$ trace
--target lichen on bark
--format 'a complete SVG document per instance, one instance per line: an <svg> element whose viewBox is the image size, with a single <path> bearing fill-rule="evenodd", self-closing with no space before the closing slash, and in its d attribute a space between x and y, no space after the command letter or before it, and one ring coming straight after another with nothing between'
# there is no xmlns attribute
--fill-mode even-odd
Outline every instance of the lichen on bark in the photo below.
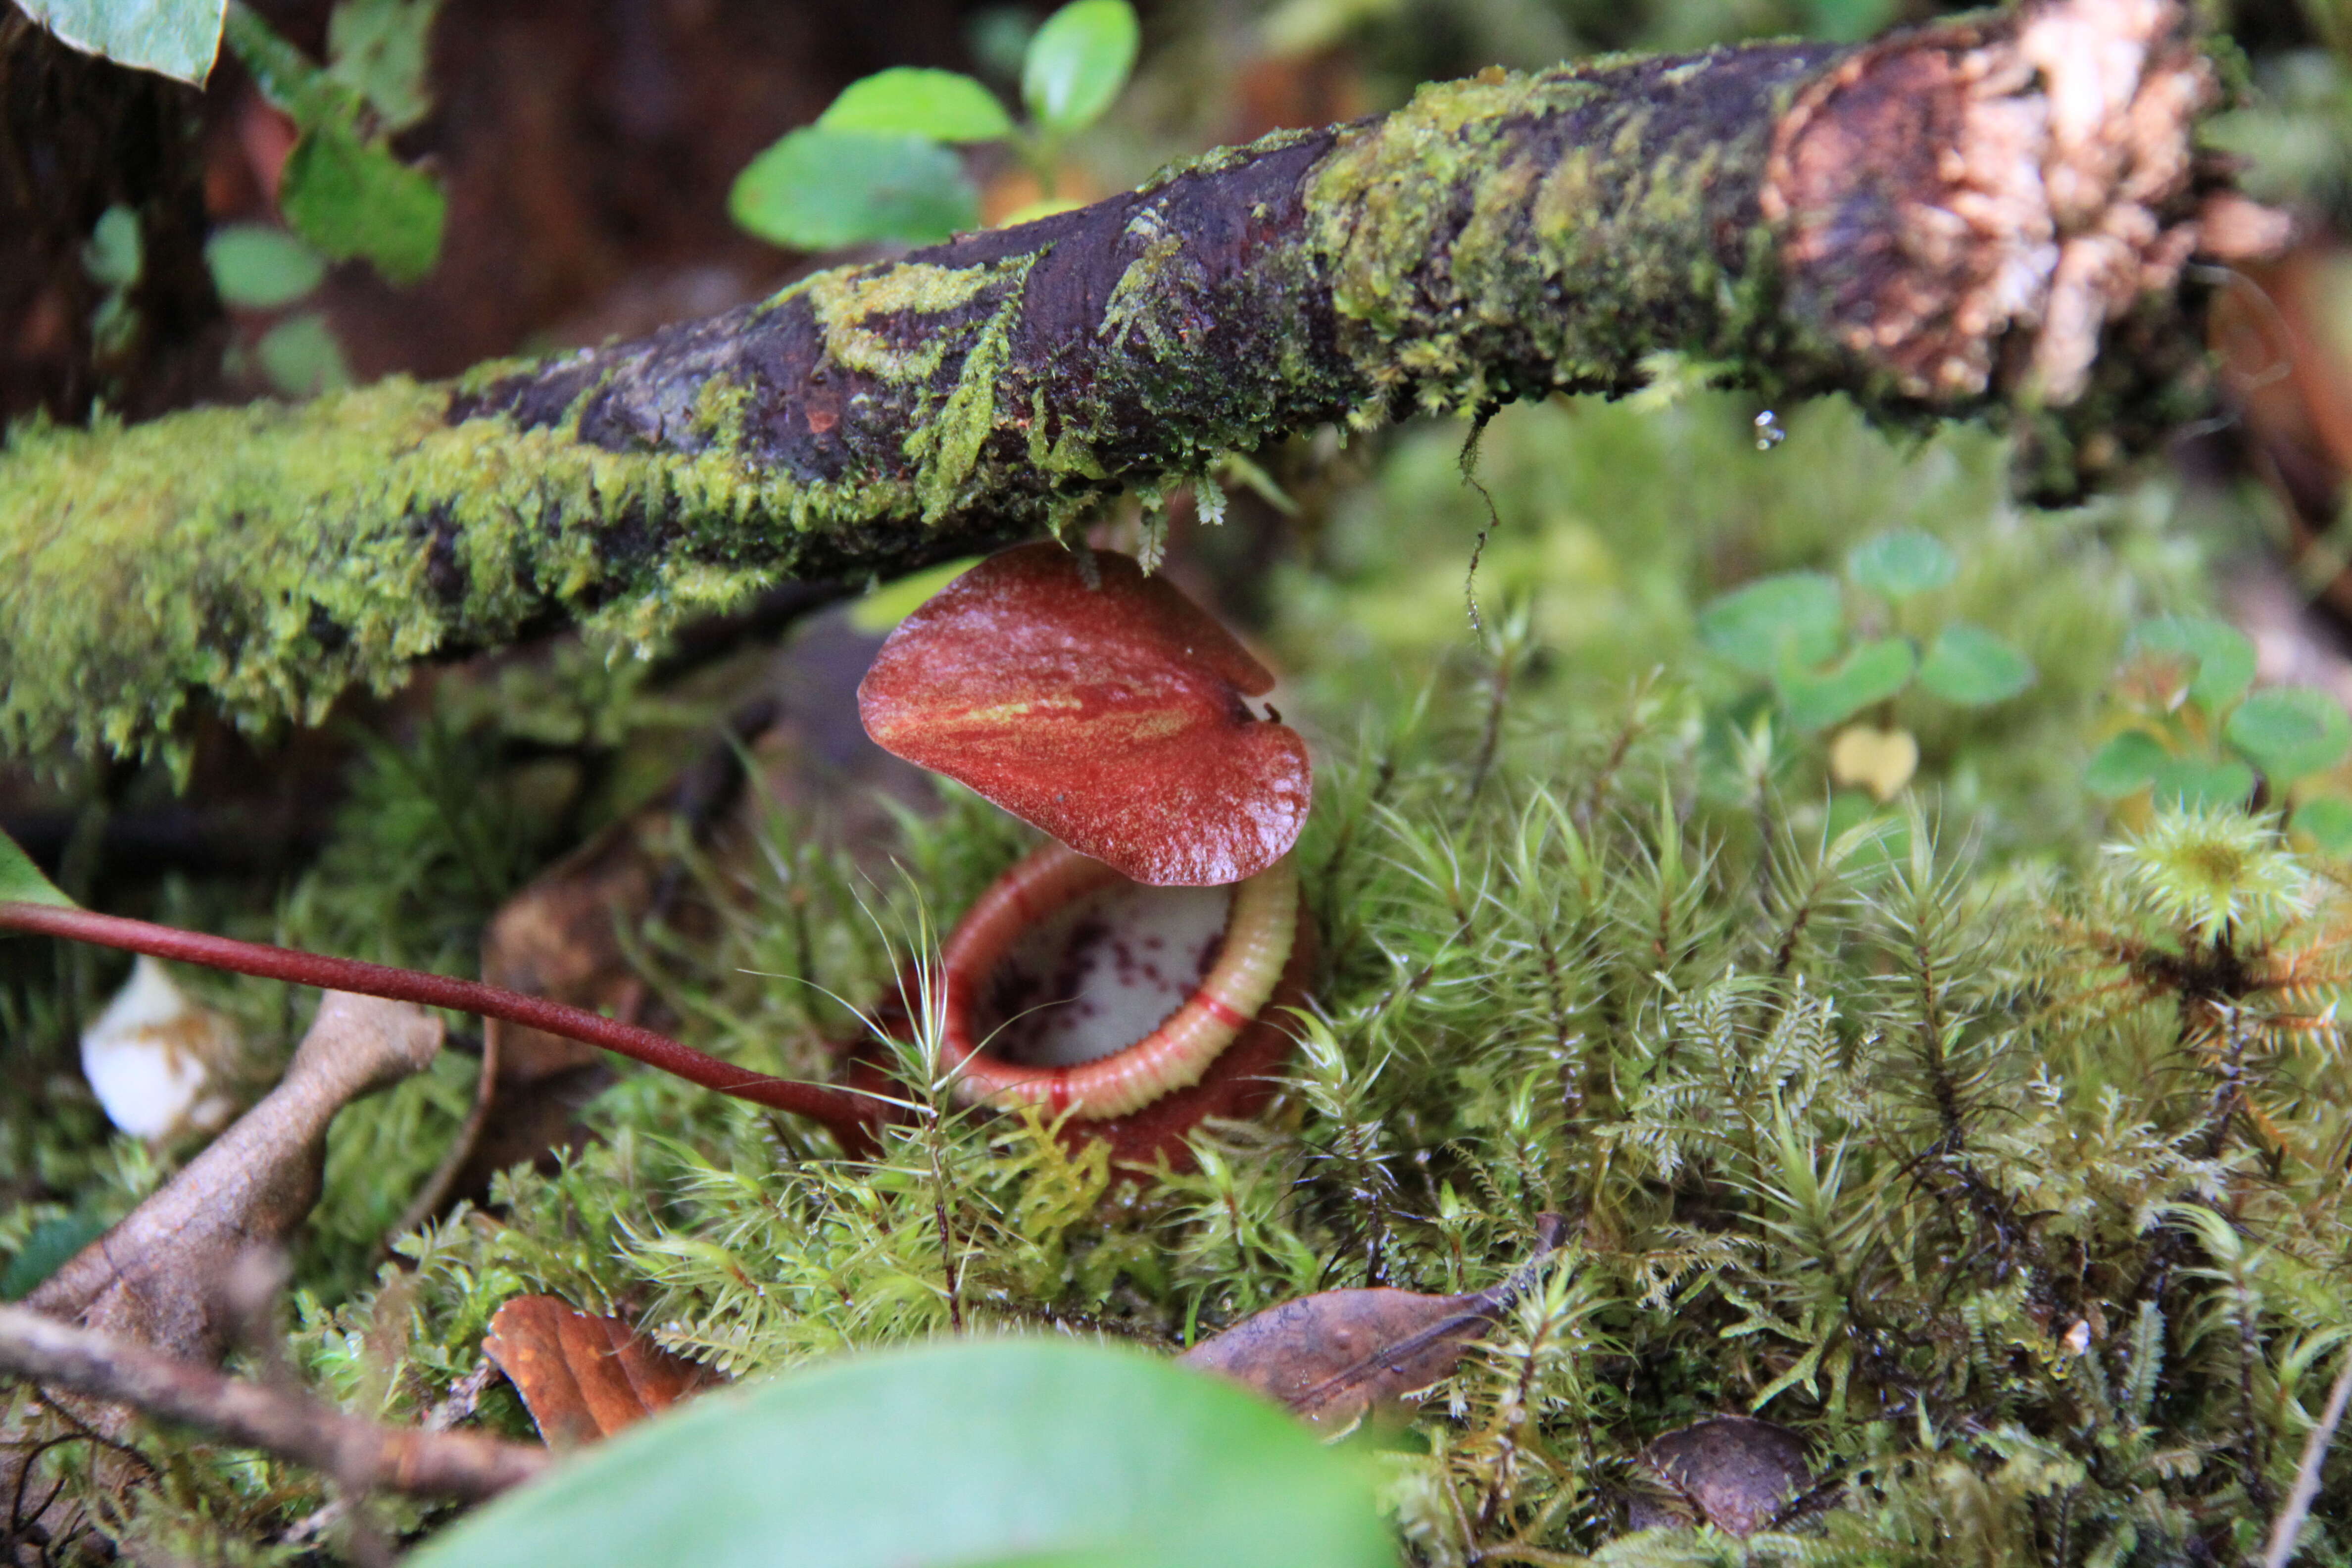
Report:
<svg viewBox="0 0 2352 1568"><path fill-rule="evenodd" d="M2068 488L2198 403L2180 276L2218 178L2193 163L2190 133L2215 92L2175 0L2047 0L2021 14L1899 35L1859 48L1783 43L1433 84L1392 116L1218 152L1086 209L813 278L761 304L620 345L481 370L447 387L394 381L303 406L194 412L136 428L18 430L0 463L0 747L165 745L197 692L248 727L314 719L349 685L389 686L407 665L572 619L627 647L782 577L898 570L1071 521L1116 490L1202 471L1221 455L1337 418L1365 426L1415 410L1468 412L1559 390L1618 394L1641 385L1653 354L1678 353L1777 397L1843 389L1885 420L1987 415L2026 429L2043 485Z"/></svg>

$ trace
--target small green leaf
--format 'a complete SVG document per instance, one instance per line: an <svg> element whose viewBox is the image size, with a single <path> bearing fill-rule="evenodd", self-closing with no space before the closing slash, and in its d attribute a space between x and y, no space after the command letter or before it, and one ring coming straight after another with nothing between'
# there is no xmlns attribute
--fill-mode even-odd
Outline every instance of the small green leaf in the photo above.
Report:
<svg viewBox="0 0 2352 1568"><path fill-rule="evenodd" d="M541 1480L499 1498L431 1541L408 1560L416 1568L500 1568L542 1563L585 1568L690 1563L698 1568L972 1568L972 1564L1086 1564L1089 1568L1393 1568L1396 1552L1373 1504L1370 1474L1354 1457L1326 1449L1305 1426L1241 1387L1132 1352L1044 1338L947 1342L910 1351L856 1356L758 1384L709 1394L567 1459Z"/></svg>
<svg viewBox="0 0 2352 1568"><path fill-rule="evenodd" d="M1715 599L1701 609L1697 620L1698 636L1708 649L1750 673L1770 677L1790 663L1810 668L1825 660L1837 649L1843 611L1837 582L1821 573L1799 572L1763 578Z"/></svg>
<svg viewBox="0 0 2352 1568"><path fill-rule="evenodd" d="M2253 693L2232 713L2224 727L2224 737L2273 779L2282 783L2336 765L2352 747L2352 722L2340 705L2326 692L2309 686L2272 687Z"/></svg>
<svg viewBox="0 0 2352 1568"><path fill-rule="evenodd" d="M105 1221L79 1213L49 1219L34 1229L0 1277L0 1300L17 1301L30 1294L75 1255L109 1228Z"/></svg>
<svg viewBox="0 0 2352 1568"><path fill-rule="evenodd" d="M2189 698L2214 713L2242 694L2252 682L2255 668L2255 652L2250 641L2231 626L2207 617L2173 616L2143 620L2133 629L2132 647L2162 656L2185 657L2195 660L2198 669L2189 689Z"/></svg>
<svg viewBox="0 0 2352 1568"><path fill-rule="evenodd" d="M2292 828L2308 837L2321 853L2337 858L2352 854L2352 802L2337 795L2316 795L2296 806L2291 823Z"/></svg>
<svg viewBox="0 0 2352 1568"><path fill-rule="evenodd" d="M2173 761L2172 754L2158 738L2141 730L2126 730L2112 737L2095 754L2086 769L2084 784L2093 794L2107 798L2120 798L2151 784L2159 772Z"/></svg>
<svg viewBox="0 0 2352 1568"><path fill-rule="evenodd" d="M394 284L412 284L430 271L438 257L446 216L446 197L427 175L401 163L385 147L363 142L347 127L331 121L305 131L286 160L280 187L280 211L289 225L322 254L334 260L365 258Z"/></svg>
<svg viewBox="0 0 2352 1568"><path fill-rule="evenodd" d="M308 311L285 319L270 330L256 346L262 370L274 389L289 397L307 397L349 386L352 379L341 350L322 313Z"/></svg>
<svg viewBox="0 0 2352 1568"><path fill-rule="evenodd" d="M1091 124L1110 106L1130 73L1139 49L1139 33L1135 12L1127 0L1074 0L1049 17L1032 37L1023 68L1023 97L1032 114L1046 130L1066 134Z"/></svg>
<svg viewBox="0 0 2352 1568"><path fill-rule="evenodd" d="M242 223L217 229L205 242L205 256L216 287L225 303L239 309L271 310L289 304L315 289L324 276L324 261L297 237L275 226Z"/></svg>
<svg viewBox="0 0 2352 1568"><path fill-rule="evenodd" d="M995 96L979 81L960 72L898 66L857 80L845 89L818 120L818 125L833 131L919 135L947 142L976 142L1004 139L1015 131L1012 120Z"/></svg>
<svg viewBox="0 0 2352 1568"><path fill-rule="evenodd" d="M2168 757L2156 770L2150 783L2153 800L2159 805L2176 804L2194 807L2242 805L2251 798L2255 781L2252 770L2238 761L2209 762L2196 759Z"/></svg>
<svg viewBox="0 0 2352 1568"><path fill-rule="evenodd" d="M1847 557L1847 574L1856 585L1893 600L1946 586L1957 575L1958 561L1940 540L1921 531L1907 529L1882 532L1857 544Z"/></svg>
<svg viewBox="0 0 2352 1568"><path fill-rule="evenodd" d="M0 902L37 903L68 908L78 906L51 882L11 837L0 832Z"/></svg>
<svg viewBox="0 0 2352 1568"><path fill-rule="evenodd" d="M874 636L887 632L982 559L971 556L952 560L879 585L849 605L847 613L852 626Z"/></svg>
<svg viewBox="0 0 2352 1568"><path fill-rule="evenodd" d="M739 175L730 193L730 211L740 227L772 243L814 252L888 239L918 244L940 241L978 224L978 195L953 153L927 137L803 127L787 134L757 156Z"/></svg>
<svg viewBox="0 0 2352 1568"><path fill-rule="evenodd" d="M2035 680L2034 668L2025 656L2000 636L1969 623L1953 623L1938 633L1921 667L1919 676L1921 686L1938 698L1965 706L1987 706L2008 700L2027 689Z"/></svg>
<svg viewBox="0 0 2352 1568"><path fill-rule="evenodd" d="M73 47L202 87L216 57L223 28L226 0L17 0L22 11Z"/></svg>
<svg viewBox="0 0 2352 1568"><path fill-rule="evenodd" d="M441 0L341 0L331 14L328 31L329 77L365 97L386 132L398 132L423 121L432 109L426 73L428 37Z"/></svg>
<svg viewBox="0 0 2352 1568"><path fill-rule="evenodd" d="M117 203L102 211L83 250L83 265L94 281L110 289L124 289L136 282L143 268L141 227L137 214L130 207Z"/></svg>
<svg viewBox="0 0 2352 1568"><path fill-rule="evenodd" d="M1911 679L1916 667L1916 653L1906 638L1875 639L1854 647L1832 670L1811 672L1793 666L1783 669L1774 681L1792 725L1801 730L1816 730L1837 722L1866 707L1897 695Z"/></svg>

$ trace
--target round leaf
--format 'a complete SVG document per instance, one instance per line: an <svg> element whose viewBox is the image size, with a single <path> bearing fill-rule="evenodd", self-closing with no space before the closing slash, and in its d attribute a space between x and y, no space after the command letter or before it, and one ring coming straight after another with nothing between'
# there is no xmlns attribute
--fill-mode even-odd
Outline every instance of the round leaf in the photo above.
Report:
<svg viewBox="0 0 2352 1568"><path fill-rule="evenodd" d="M2272 778L2283 782L2333 766L2352 748L2352 725L2340 704L2324 691L2311 687L2273 687L2253 693L2232 713L2224 727L2224 737Z"/></svg>
<svg viewBox="0 0 2352 1568"><path fill-rule="evenodd" d="M1937 637L1919 670L1920 684L1937 698L1966 706L1988 706L2018 695L2032 683L2036 674L2031 662L2006 640L1982 627L1958 622L1944 628Z"/></svg>
<svg viewBox="0 0 2352 1568"><path fill-rule="evenodd" d="M1875 639L1854 648L1838 666L1825 672L1806 671L1793 666L1781 671L1775 683L1792 724L1800 730L1815 730L1838 722L1864 708L1895 696L1911 680L1916 658L1909 641L1900 638Z"/></svg>
<svg viewBox="0 0 2352 1568"><path fill-rule="evenodd" d="M1848 577L1857 585L1893 600L1948 585L1957 574L1958 560L1942 542L1922 531L1907 529L1883 532L1861 542L1847 556Z"/></svg>
<svg viewBox="0 0 2352 1568"><path fill-rule="evenodd" d="M84 266L95 281L110 289L124 289L136 282L143 268L142 231L138 216L131 207L119 204L106 207L97 221L83 251Z"/></svg>
<svg viewBox="0 0 2352 1568"><path fill-rule="evenodd" d="M960 73L926 68L895 67L855 81L839 95L816 123L833 131L919 135L947 142L974 142L1003 139L1013 133L1013 122L992 93L978 80Z"/></svg>
<svg viewBox="0 0 2352 1568"><path fill-rule="evenodd" d="M2294 812L2291 826L2309 837L2320 853L2338 858L2352 854L2352 802L2336 795L2318 795L2302 803Z"/></svg>
<svg viewBox="0 0 2352 1568"><path fill-rule="evenodd" d="M1256 719L1242 698L1269 690L1274 678L1223 629L1162 578L1147 578L1128 556L1091 551L1094 583L1077 553L1044 542L1003 552L971 569L905 619L885 644L858 689L866 731L887 751L961 782L1009 811L1136 880L1158 885L1213 885L1238 881L1275 863L1297 839L1311 797L1305 742L1286 725Z"/></svg>
<svg viewBox="0 0 2352 1568"><path fill-rule="evenodd" d="M2143 731L2128 730L2113 736L2093 758L2085 773L2084 784L2093 794L2110 798L2123 797L2151 784L2160 772L2173 761L2172 754L2156 737Z"/></svg>
<svg viewBox="0 0 2352 1568"><path fill-rule="evenodd" d="M1138 53L1139 36L1136 16L1128 0L1074 0L1049 17L1032 38L1023 68L1023 98L1032 113L1045 129L1059 132L1075 132L1095 121L1108 107L1127 80Z"/></svg>
<svg viewBox="0 0 2352 1568"><path fill-rule="evenodd" d="M285 306L310 292L324 279L324 261L298 237L283 230L264 225L242 224L222 227L206 239L205 256L216 287L226 305L242 309L268 310Z"/></svg>
<svg viewBox="0 0 2352 1568"><path fill-rule="evenodd" d="M2150 783L2153 800L2159 805L2177 804L2192 807L2242 805L2252 795L2255 780L2252 770L2237 761L2210 762L2195 759L2168 757L2155 772Z"/></svg>
<svg viewBox="0 0 2352 1568"><path fill-rule="evenodd" d="M323 313L306 311L279 321L255 346L262 368L273 389L289 397L306 397L351 385L352 377L347 362Z"/></svg>
<svg viewBox="0 0 2352 1568"><path fill-rule="evenodd" d="M1396 1559L1362 1470L1272 1405L1221 1380L1129 1352L1062 1340L966 1341L840 1362L761 1385L710 1394L625 1432L481 1510L414 1555L415 1568L501 1568L541 1563L584 1568L689 1563L699 1568L968 1568L980 1563L1118 1564L1130 1568L1388 1568Z"/></svg>
<svg viewBox="0 0 2352 1568"><path fill-rule="evenodd" d="M772 243L806 250L824 250L886 240L919 244L940 241L979 222L978 195L954 153L925 136L844 131L819 126L793 130L758 155L737 177L730 196L730 212L740 227Z"/></svg>
<svg viewBox="0 0 2352 1568"><path fill-rule="evenodd" d="M1835 652L1842 622L1842 601L1837 582L1821 573L1799 572L1763 578L1709 602L1697 616L1697 630L1705 647L1752 674L1772 676L1790 664L1810 666L1821 663Z"/></svg>
<svg viewBox="0 0 2352 1568"><path fill-rule="evenodd" d="M2162 656L2182 657L2194 660L2198 668L2188 695L2210 711L2215 711L2242 694L2253 679L2256 653L2251 642L2232 626L2207 617L2174 616L2144 620L2133 629L2132 647Z"/></svg>

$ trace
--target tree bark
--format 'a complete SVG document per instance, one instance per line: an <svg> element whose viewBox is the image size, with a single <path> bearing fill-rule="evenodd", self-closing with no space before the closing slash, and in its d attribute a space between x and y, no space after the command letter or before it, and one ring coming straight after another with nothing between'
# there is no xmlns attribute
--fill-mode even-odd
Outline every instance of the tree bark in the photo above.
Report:
<svg viewBox="0 0 2352 1568"><path fill-rule="evenodd" d="M1332 420L1362 429L1416 410L1475 415L1521 396L1636 389L1675 354L1776 399L1841 390L1890 423L1985 416L2016 429L2035 490L2066 494L2202 405L2191 254L2244 255L2281 242L2281 222L2231 195L2191 153L2192 127L2218 94L2179 0L2042 0L2021 12L1895 35L1859 47L1780 43L1433 84L1392 116L1214 153L1084 210L812 278L758 305L614 347L481 368L451 385L391 381L304 405L198 411L133 428L20 430L0 465L0 746L154 748L200 692L249 727L314 719L351 682L388 686L410 660L491 645L569 620L634 648L782 579L898 571L1076 521L1108 495L1196 479L1226 454Z"/></svg>

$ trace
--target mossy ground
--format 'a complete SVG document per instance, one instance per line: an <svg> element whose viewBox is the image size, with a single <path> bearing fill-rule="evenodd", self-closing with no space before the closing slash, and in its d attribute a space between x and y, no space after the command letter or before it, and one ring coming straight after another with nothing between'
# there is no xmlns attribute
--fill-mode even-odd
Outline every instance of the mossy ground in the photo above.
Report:
<svg viewBox="0 0 2352 1568"><path fill-rule="evenodd" d="M1704 395L1667 410L1556 403L1506 412L1485 435L1479 470L1501 517L1475 580L1486 633L1469 631L1462 580L1485 506L1455 471L1462 426L1412 426L1329 459L1343 482L1269 587L1265 639L1292 678L1277 701L1318 738L1318 804L1301 851L1326 964L1286 1110L1267 1125L1215 1129L1194 1172L1127 1187L1029 1121L944 1116L898 1137L878 1166L843 1163L806 1128L648 1073L629 1075L586 1112L596 1140L551 1176L520 1171L378 1268L370 1249L454 1131L468 1086L461 1058L343 1117L291 1309L300 1366L354 1410L414 1420L475 1365L488 1313L522 1290L632 1316L666 1343L744 1376L948 1330L1110 1334L1172 1347L1287 1296L1369 1281L1446 1292L1488 1285L1525 1258L1541 1212L1571 1221L1559 1266L1380 1459L1410 1551L1426 1562L1706 1561L2181 1563L2242 1560L2279 1501L2352 1326L2352 1100L2331 1006L2352 926L2338 874L2244 816L2120 816L2083 788L2131 620L2207 605L2217 548L2165 479L2061 515L2002 500L2000 447L1965 431L1898 448L1834 404L1783 414L1790 438L1759 453L1749 406ZM902 827L899 876L869 882L776 812L752 854L695 872L737 895L716 937L649 942L646 965L696 1043L767 1070L818 1071L907 951L923 949L1021 846L1001 813L958 794ZM1836 565L1855 541L1896 525L1937 534L1961 563L1948 587L1892 607L1854 597L1853 623L1918 635L1966 617L2024 648L2039 679L2007 703L1963 710L1913 691L1863 717L1918 737L1919 773L1890 804L1828 781L1825 735L1790 731L1761 688L1701 647L1698 607L1764 572ZM184 919L459 965L473 927L542 853L528 792L467 740L503 722L493 701L478 722L453 708L437 752L381 756L329 857L265 917L201 886L173 896ZM1809 1521L1740 1546L1713 1535L1613 1537L1642 1445L1696 1415L1750 1409L1803 1431L1843 1493ZM7 1035L48 1074L11 1075L0 1152L40 1193L0 1212L0 1248L70 1207L120 1213L170 1162L103 1131L64 1063L72 990L18 969ZM293 1562L339 1546L270 1544L327 1498L306 1471L153 1437L165 1479L130 1505L132 1541L208 1561ZM2352 1557L2352 1459L2329 1468L2309 1563ZM290 1039L296 1004L257 982L199 982L262 1035ZM642 710L622 681L583 724ZM494 1393L483 1418L523 1434L520 1407ZM380 1522L425 1529L429 1513L388 1504Z"/></svg>

